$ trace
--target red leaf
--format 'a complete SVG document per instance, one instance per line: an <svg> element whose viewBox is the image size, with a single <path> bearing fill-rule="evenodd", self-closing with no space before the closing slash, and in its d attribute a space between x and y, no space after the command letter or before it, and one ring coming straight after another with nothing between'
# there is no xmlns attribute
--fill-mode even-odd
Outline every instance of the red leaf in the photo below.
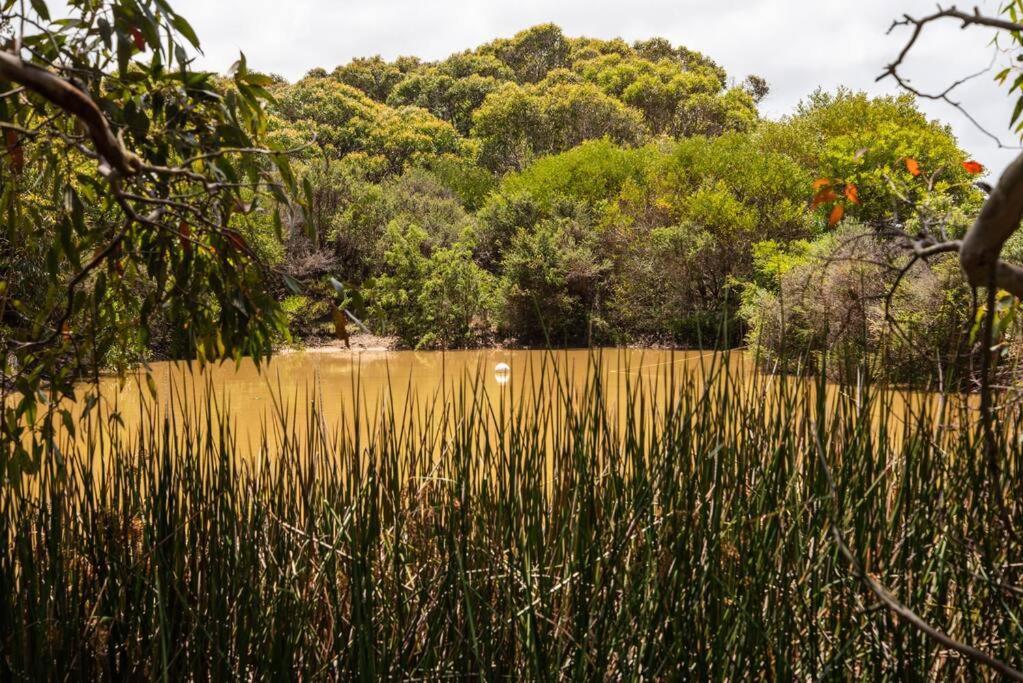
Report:
<svg viewBox="0 0 1023 683"><path fill-rule="evenodd" d="M831 180L827 178L819 178L813 182L812 186L812 190L816 193L823 188L831 185Z"/></svg>
<svg viewBox="0 0 1023 683"><path fill-rule="evenodd" d="M9 163L13 172L16 174L20 173L24 167L24 149L15 131L6 128L5 133L5 139L6 149L9 156Z"/></svg>
<svg viewBox="0 0 1023 683"><path fill-rule="evenodd" d="M823 204L832 202L838 199L838 196L832 188L828 187L820 191L813 199L812 204L812 208L816 208Z"/></svg>
<svg viewBox="0 0 1023 683"><path fill-rule="evenodd" d="M828 224L829 227L833 227L842 220L845 212L844 208L841 204L837 204L832 210L829 217Z"/></svg>
<svg viewBox="0 0 1023 683"><path fill-rule="evenodd" d="M844 194L848 201L854 204L859 204L860 202L858 194L858 190L855 184L848 183L845 188Z"/></svg>
<svg viewBox="0 0 1023 683"><path fill-rule="evenodd" d="M191 252L192 247L191 238L192 233L191 232L190 226L187 222L182 221L179 226L179 240L183 249L187 252Z"/></svg>
<svg viewBox="0 0 1023 683"><path fill-rule="evenodd" d="M140 51L145 51L146 47L146 41L140 29L136 27L133 27L129 30L136 48Z"/></svg>
<svg viewBox="0 0 1023 683"><path fill-rule="evenodd" d="M907 169L909 173L915 177L921 175L921 169L919 164L917 160L907 157L905 160L905 164Z"/></svg>
<svg viewBox="0 0 1023 683"><path fill-rule="evenodd" d="M984 172L984 166L978 162L973 160L969 160L962 163L963 168L969 173L973 175L976 175Z"/></svg>

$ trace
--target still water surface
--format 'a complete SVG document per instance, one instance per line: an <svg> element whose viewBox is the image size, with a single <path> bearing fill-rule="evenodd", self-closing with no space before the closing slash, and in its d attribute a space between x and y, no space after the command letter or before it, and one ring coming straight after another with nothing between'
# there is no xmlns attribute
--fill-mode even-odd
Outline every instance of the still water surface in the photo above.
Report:
<svg viewBox="0 0 1023 683"><path fill-rule="evenodd" d="M622 416L627 409L649 412L652 406L664 407L683 383L699 391L709 374L724 367L733 387L762 391L768 401L771 383L783 380L759 374L750 355L736 351L723 358L707 352L645 349L619 349L542 351L489 349L451 352L313 351L282 354L259 369L249 359L202 368L182 363L155 363L150 367L156 393L155 401L144 373L123 378L105 378L100 384L103 412L117 412L126 431L133 432L143 415L178 413L184 407L201 415L207 396L214 396L217 409L228 417L242 452L252 451L266 429L272 439L285 414L289 432L302 436L309 417L315 415L327 432L358 423L372 431L380 413L422 416L454 402L480 400L492 410L529 411L533 405L577 402L599 380L603 409ZM936 395L897 391L882 408L900 421L910 411L939 400ZM850 398L850 390L830 386L827 401ZM635 394L636 386L644 386L645 402L641 405ZM558 392L573 399L559 402Z"/></svg>

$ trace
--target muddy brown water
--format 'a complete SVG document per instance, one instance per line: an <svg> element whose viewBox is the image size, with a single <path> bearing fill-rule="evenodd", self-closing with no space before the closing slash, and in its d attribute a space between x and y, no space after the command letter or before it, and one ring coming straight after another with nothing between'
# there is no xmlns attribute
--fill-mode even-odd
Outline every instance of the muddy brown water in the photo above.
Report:
<svg viewBox="0 0 1023 683"><path fill-rule="evenodd" d="M122 378L103 378L98 389L102 414L116 414L122 430L132 434L146 416L176 414L206 405L211 395L218 411L229 418L242 453L255 452L254 444L280 438L281 424L290 424L301 439L313 414L327 434L358 423L370 433L377 427L380 414L391 412L400 420L411 414L423 421L443 407L480 400L488 407L473 413L525 411L527 420L537 404L568 404L558 398L569 395L577 404L599 377L604 409L624 416L626 409L650 411L652 406L664 407L666 396L686 383L699 390L716 369L724 368L738 387L755 385L767 400L769 383L783 380L758 373L751 355L735 351L723 357L707 352L648 349L613 349L543 351L490 349L467 351L429 352L401 351L310 351L281 354L259 368L249 359L204 367L172 362L151 364L152 387L142 371ZM900 421L911 411L940 400L937 395L896 391L883 408ZM850 388L829 387L829 400L852 399ZM645 386L645 404L637 402L635 388Z"/></svg>

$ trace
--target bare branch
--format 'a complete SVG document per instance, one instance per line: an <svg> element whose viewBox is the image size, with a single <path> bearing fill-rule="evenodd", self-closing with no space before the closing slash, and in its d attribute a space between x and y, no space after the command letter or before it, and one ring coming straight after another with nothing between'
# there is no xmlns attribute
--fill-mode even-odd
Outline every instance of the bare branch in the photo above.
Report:
<svg viewBox="0 0 1023 683"><path fill-rule="evenodd" d="M991 67L962 78L955 81L940 93L926 93L915 88L898 71L915 45L927 24L945 19L960 20L962 29L972 26L981 26L1014 32L1023 32L1023 25L995 17L990 17L980 14L979 9L975 7L972 14L958 10L955 6L943 9L939 4L938 11L933 14L918 19L906 14L903 19L894 21L888 31L889 35L898 27L913 26L912 33L895 60L874 80L879 81L891 77L903 89L921 98L943 101L958 110L978 130L993 141L999 148L1018 148L1018 146L1005 145L1000 138L985 127L959 102L951 99L950 94L959 86L989 71Z"/></svg>

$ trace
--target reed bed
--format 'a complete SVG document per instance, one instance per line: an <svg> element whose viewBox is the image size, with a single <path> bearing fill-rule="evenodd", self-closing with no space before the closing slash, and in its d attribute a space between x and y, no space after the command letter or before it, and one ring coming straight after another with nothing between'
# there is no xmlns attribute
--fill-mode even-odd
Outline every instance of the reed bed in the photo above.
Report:
<svg viewBox="0 0 1023 683"><path fill-rule="evenodd" d="M983 456L981 429L971 408L956 396L904 403L898 391L864 382L851 387L732 371L726 357L683 376L667 373L609 392L595 359L581 388L553 363L503 396L486 393L479 376L465 376L438 395L356 409L354 417L329 426L312 411L300 422L284 400L256 444L241 444L213 390L181 393L182 409L169 416L150 412L129 438L97 412L50 446L39 474L0 492L0 668L5 679L291 679L500 680L969 679L993 675L927 638L878 602L834 541L833 524L867 572L936 628L1018 667L1023 665L1020 544L1009 522L1019 521L1020 410L1009 404L1000 415L1001 470L995 478Z"/></svg>

